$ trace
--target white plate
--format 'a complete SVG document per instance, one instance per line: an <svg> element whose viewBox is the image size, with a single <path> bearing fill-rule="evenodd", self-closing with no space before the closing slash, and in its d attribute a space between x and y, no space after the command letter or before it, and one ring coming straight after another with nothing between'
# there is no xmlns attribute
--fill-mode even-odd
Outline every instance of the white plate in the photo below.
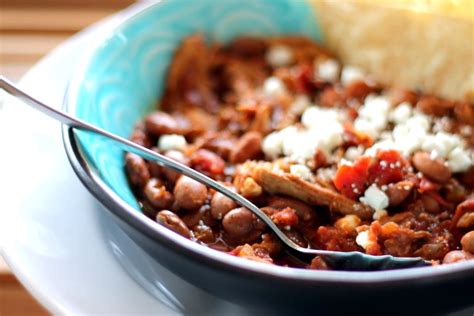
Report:
<svg viewBox="0 0 474 316"><path fill-rule="evenodd" d="M174 315L182 312L219 315L244 313L242 308L212 297L181 280L154 262L140 249L136 247L107 220L101 207L81 184L71 169L63 148L59 123L2 94L0 117L1 156L0 165L0 243L2 254L16 276L41 304L54 314L94 315L103 314L143 314ZM147 4L140 3L110 18L64 43L30 70L20 82L21 87L45 103L60 108L69 77L78 61L93 41L128 16ZM141 261L149 263L148 275L153 275L153 280L145 279L141 271L134 270L134 263L121 254L122 249L114 246L117 238L122 238L121 243ZM171 291L164 284L170 285Z"/></svg>
<svg viewBox="0 0 474 316"><path fill-rule="evenodd" d="M12 99L6 98L0 104L0 244L3 255L12 270L25 287L50 311L55 314L92 315L141 314L168 315L179 314L250 315L249 311L211 296L181 280L157 264L138 248L107 219L101 207L86 190L75 176L67 160L62 144L59 124ZM60 108L68 79L78 61L93 41L115 26L124 18L148 4L140 3L106 20L66 42L31 69L21 81L20 85L28 92L42 101ZM138 265L148 267L147 272L133 269ZM457 315L472 314L474 310L470 308Z"/></svg>

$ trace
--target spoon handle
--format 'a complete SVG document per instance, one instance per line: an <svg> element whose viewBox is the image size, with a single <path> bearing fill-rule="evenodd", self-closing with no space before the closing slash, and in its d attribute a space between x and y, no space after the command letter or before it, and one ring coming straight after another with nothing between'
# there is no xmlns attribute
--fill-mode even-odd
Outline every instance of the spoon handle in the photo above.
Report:
<svg viewBox="0 0 474 316"><path fill-rule="evenodd" d="M0 76L0 87L10 94L20 99L25 103L44 114L64 124L74 128L98 134L114 141L118 144L121 149L138 155L146 159L152 160L167 168L170 168L179 173L187 176L214 189L252 211L257 216L285 243L292 248L298 247L279 229L267 215L251 202L223 185L203 174L147 148L141 146L131 141L74 117L62 111L53 108L43 103L29 95L20 89L14 84L2 76Z"/></svg>

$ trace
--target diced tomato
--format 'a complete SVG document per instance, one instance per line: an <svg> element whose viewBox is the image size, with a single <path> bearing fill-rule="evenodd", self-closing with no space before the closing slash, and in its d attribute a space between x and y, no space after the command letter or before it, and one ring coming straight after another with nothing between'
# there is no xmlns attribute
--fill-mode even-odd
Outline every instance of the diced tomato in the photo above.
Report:
<svg viewBox="0 0 474 316"><path fill-rule="evenodd" d="M440 189L440 185L436 183L435 183L428 179L424 177L420 180L418 190L420 193L433 191L437 191Z"/></svg>
<svg viewBox="0 0 474 316"><path fill-rule="evenodd" d="M402 157L398 151L394 150L379 150L376 155L376 162L370 167L369 172L369 183L375 183L379 186L397 182L402 180L405 173L404 170L407 165L407 161Z"/></svg>
<svg viewBox="0 0 474 316"><path fill-rule="evenodd" d="M334 179L334 183L337 189L343 194L351 199L355 199L362 194L367 186L374 183L380 186L401 181L406 174L405 170L409 163L395 150L381 150L377 152L375 159L365 156L359 158L352 166L344 165L340 166L337 171Z"/></svg>
<svg viewBox="0 0 474 316"><path fill-rule="evenodd" d="M309 93L312 89L314 85L313 82L313 68L308 64L302 64L302 65L295 69L295 86L296 92L303 93Z"/></svg>
<svg viewBox="0 0 474 316"><path fill-rule="evenodd" d="M292 226L297 225L299 220L295 210L291 208L288 207L272 215L271 216L272 221L276 224L280 226Z"/></svg>
<svg viewBox="0 0 474 316"><path fill-rule="evenodd" d="M369 174L369 168L372 162L372 158L365 156L366 157L361 157L352 165L341 165L338 169L335 176L334 180L334 184L337 189L344 195L349 198L353 199L357 199L364 191L366 187Z"/></svg>
<svg viewBox="0 0 474 316"><path fill-rule="evenodd" d="M223 174L225 166L225 162L221 157L214 153L210 151L204 149L200 149L194 153L191 157L191 166L196 170L202 172L211 176Z"/></svg>
<svg viewBox="0 0 474 316"><path fill-rule="evenodd" d="M320 226L317 230L315 236L315 241L317 245L323 249L327 250L338 251L355 251L359 248L355 241L355 237L353 233L347 233L344 231L335 227L324 226Z"/></svg>

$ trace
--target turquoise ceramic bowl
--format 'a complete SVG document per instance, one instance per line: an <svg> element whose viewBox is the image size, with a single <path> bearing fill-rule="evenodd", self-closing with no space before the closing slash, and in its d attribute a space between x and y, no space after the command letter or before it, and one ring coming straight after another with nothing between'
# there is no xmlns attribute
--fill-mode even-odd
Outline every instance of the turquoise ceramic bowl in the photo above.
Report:
<svg viewBox="0 0 474 316"><path fill-rule="evenodd" d="M318 29L309 6L303 1L269 0L237 0L223 1L203 0L194 2L183 0L166 1L150 8L132 18L122 25L98 47L84 70L80 84L74 92L75 105L72 111L79 117L121 136L128 137L131 133L133 125L148 112L155 108L163 90L168 65L173 57L173 53L184 37L196 32L202 32L211 41L226 42L241 34L272 35L287 33L302 34L320 40ZM138 205L127 183L126 177L123 171L124 157L119 149L92 135L80 135L79 139L85 152L101 177L127 204L139 210Z"/></svg>
<svg viewBox="0 0 474 316"><path fill-rule="evenodd" d="M100 137L64 128L63 133L66 152L76 173L93 195L103 204L123 230L142 248L159 262L186 280L216 295L236 302L281 310L304 311L308 308L341 313L353 312L354 308L366 308L373 312L380 310L385 314L405 312L407 305L411 305L411 311L438 311L455 306L460 307L472 301L471 294L474 290L474 270L472 264L411 269L395 271L365 272L313 271L259 264L220 253L198 245L164 228L142 214L127 182L124 166L124 153L112 144ZM162 92L168 65L181 40L192 33L201 32L210 40L226 42L239 35L259 35L296 34L305 35L318 41L322 40L319 26L311 8L304 0L198 0L165 0L149 7L124 22L106 38L100 40L93 52L78 69L70 84L65 106L68 111L89 122L124 137L129 136L135 123L155 107ZM446 295L457 298L450 301L445 300ZM390 311L384 308L384 303L392 306ZM392 304L393 297L397 297L397 304Z"/></svg>

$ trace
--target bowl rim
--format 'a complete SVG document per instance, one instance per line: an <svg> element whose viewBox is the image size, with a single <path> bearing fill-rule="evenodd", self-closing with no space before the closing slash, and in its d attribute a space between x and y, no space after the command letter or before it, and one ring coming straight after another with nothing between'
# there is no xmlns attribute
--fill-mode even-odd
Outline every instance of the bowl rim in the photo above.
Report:
<svg viewBox="0 0 474 316"><path fill-rule="evenodd" d="M469 274L474 276L474 261L468 261L445 265L381 271L333 271L302 269L263 264L229 255L200 245L169 230L151 219L128 204L120 197L102 180L86 157L73 128L63 125L62 130L63 143L67 157L74 171L82 183L99 202L111 213L149 238L161 243L172 251L178 251L181 255L211 266L229 271L233 273L237 272L257 277L275 279L305 283L331 284L366 285L395 285L400 283L409 284L407 281L425 280L429 278L431 282L441 281L465 276ZM102 43L115 35L130 22L140 17L162 3L161 1L144 8L125 19L104 36L97 38L83 58L78 64L68 84L63 103L63 110L74 115L81 84L91 64L92 59L100 48Z"/></svg>

